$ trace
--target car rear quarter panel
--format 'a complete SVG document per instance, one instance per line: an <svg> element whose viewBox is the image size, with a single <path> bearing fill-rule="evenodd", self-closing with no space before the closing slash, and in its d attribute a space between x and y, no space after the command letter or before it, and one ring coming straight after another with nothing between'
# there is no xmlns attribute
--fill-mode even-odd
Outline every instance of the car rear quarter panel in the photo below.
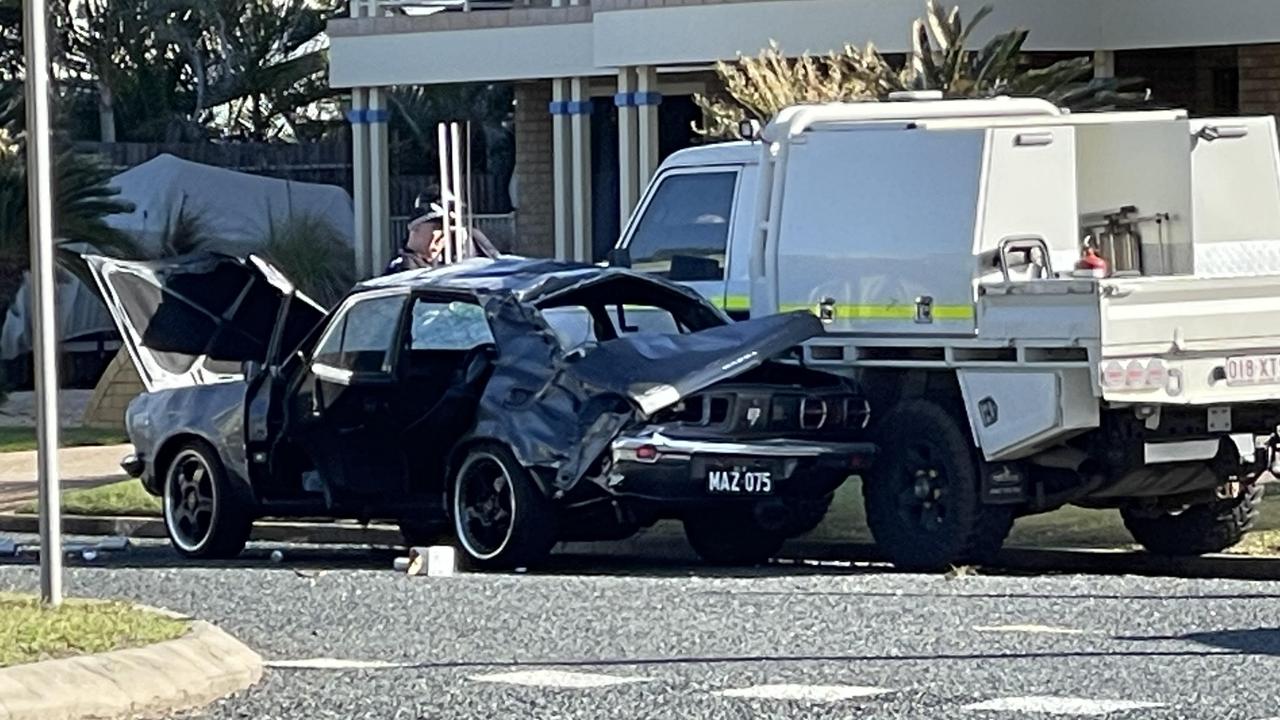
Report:
<svg viewBox="0 0 1280 720"><path fill-rule="evenodd" d="M153 492L160 492L158 477L166 453L170 452L186 438L199 438L213 446L228 471L247 481L248 473L243 426L246 383L241 381L177 388L139 395L131 402L126 415L127 433L135 448L148 462L142 481Z"/></svg>

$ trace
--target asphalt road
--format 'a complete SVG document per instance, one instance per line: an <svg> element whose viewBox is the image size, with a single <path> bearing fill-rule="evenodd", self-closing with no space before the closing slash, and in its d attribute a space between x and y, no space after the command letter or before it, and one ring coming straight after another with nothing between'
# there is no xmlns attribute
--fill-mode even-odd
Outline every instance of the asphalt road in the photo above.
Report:
<svg viewBox="0 0 1280 720"><path fill-rule="evenodd" d="M1240 581L1101 576L928 576L892 573L880 567L776 566L716 574L690 564L563 556L541 573L427 578L394 573L389 551L287 549L284 563L272 564L263 545L245 562L202 567L179 562L162 547L143 548L68 569L68 590L71 594L125 598L179 610L215 622L255 648L274 665L258 687L189 716L193 718L927 718L1021 718L1052 710L1068 717L1261 719L1280 715L1280 594L1274 584ZM32 590L38 585L35 567L0 565L0 589Z"/></svg>

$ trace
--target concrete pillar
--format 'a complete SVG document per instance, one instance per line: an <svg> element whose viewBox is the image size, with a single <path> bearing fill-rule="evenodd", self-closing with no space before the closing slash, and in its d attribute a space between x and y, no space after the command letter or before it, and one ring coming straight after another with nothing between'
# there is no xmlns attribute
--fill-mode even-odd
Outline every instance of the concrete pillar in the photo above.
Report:
<svg viewBox="0 0 1280 720"><path fill-rule="evenodd" d="M572 195L571 212L573 227L570 259L589 262L592 258L592 216L591 101L589 79L578 77L569 80L569 99L567 108L570 120L571 160L572 167L571 180Z"/></svg>
<svg viewBox="0 0 1280 720"><path fill-rule="evenodd" d="M637 89L634 100L638 111L638 152L637 179L641 190L645 187L656 171L660 162L659 127L659 107L662 101L662 96L658 89L658 80L656 70L652 67L641 67L636 69L637 79Z"/></svg>
<svg viewBox="0 0 1280 720"><path fill-rule="evenodd" d="M348 114L352 132L353 199L354 219L354 269L357 280L369 277L369 249L372 229L370 207L371 196L369 166L370 160L370 139L366 119L369 91L364 88L354 88L351 93L352 107Z"/></svg>
<svg viewBox="0 0 1280 720"><path fill-rule="evenodd" d="M1093 54L1093 67L1095 79L1107 79L1116 78L1115 52L1111 50L1095 50Z"/></svg>
<svg viewBox="0 0 1280 720"><path fill-rule="evenodd" d="M568 259L572 257L573 220L572 213L572 138L568 105L570 80L566 79L553 79L552 84L552 97L550 107L552 115L552 156L554 235L554 256L558 259Z"/></svg>
<svg viewBox="0 0 1280 720"><path fill-rule="evenodd" d="M390 261L394 241L390 236L391 229L390 210L390 177L388 135L389 111L385 89L380 88L369 88L369 105L366 115L369 138L370 232L369 275L379 274Z"/></svg>
<svg viewBox="0 0 1280 720"><path fill-rule="evenodd" d="M633 69L624 67L618 70L615 104L618 110L619 148L619 182L621 227L625 227L639 199L641 191L640 174L638 169L639 157L638 114L635 102L637 76Z"/></svg>

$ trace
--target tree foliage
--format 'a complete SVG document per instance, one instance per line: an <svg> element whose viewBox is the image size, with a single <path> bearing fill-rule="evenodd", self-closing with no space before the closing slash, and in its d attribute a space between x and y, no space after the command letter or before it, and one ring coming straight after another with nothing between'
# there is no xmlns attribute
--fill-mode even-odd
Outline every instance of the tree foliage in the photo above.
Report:
<svg viewBox="0 0 1280 720"><path fill-rule="evenodd" d="M782 109L795 104L886 100L891 93L912 90L937 90L946 98L978 98L1004 95L1043 98L1073 110L1101 110L1138 105L1148 101L1148 92L1133 90L1142 82L1135 79L1093 78L1091 57L1070 58L1042 68L1029 67L1022 50L1030 31L1019 28L997 35L978 51L967 47L973 30L993 9L986 5L965 22L957 7L945 12L934 0L928 0L925 15L912 23L911 50L904 64L894 64L870 43L861 48L848 44L841 52L788 58L775 42L753 57L740 55L736 61L716 65L725 92L712 96L698 96L696 100L704 114L704 125L697 131L711 137L736 137L740 121L751 118L765 123Z"/></svg>

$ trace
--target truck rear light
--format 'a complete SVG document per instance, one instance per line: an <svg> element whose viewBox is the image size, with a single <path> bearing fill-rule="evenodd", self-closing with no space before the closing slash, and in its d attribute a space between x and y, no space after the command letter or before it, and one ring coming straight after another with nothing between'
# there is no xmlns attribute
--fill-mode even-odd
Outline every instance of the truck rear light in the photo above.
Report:
<svg viewBox="0 0 1280 720"><path fill-rule="evenodd" d="M1125 382L1125 368L1120 362L1112 360L1107 362L1102 366L1101 373L1101 383L1104 388L1109 389L1117 389L1123 386Z"/></svg>
<svg viewBox="0 0 1280 720"><path fill-rule="evenodd" d="M1143 363L1137 360L1132 360L1125 366L1124 381L1124 385L1130 389L1141 389L1145 387L1146 373L1146 369Z"/></svg>
<svg viewBox="0 0 1280 720"><path fill-rule="evenodd" d="M1159 359L1153 359L1147 363L1146 371L1145 386L1149 389L1160 389L1165 388L1169 375L1168 370L1163 362Z"/></svg>
<svg viewBox="0 0 1280 720"><path fill-rule="evenodd" d="M1178 394L1173 388L1180 385L1180 376L1176 371L1169 369L1163 360L1156 358L1151 359L1133 359L1126 362L1114 360L1105 362L1100 369L1100 383L1105 390L1128 390L1147 391L1164 389L1173 394Z"/></svg>

